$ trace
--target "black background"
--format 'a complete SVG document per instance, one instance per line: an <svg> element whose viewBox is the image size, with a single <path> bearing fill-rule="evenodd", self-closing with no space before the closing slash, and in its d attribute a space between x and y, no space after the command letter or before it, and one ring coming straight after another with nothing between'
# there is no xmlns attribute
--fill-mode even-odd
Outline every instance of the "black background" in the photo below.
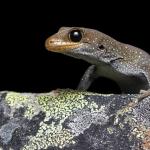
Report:
<svg viewBox="0 0 150 150"><path fill-rule="evenodd" d="M61 26L81 26L96 29L109 35L120 41L139 47L150 53L149 39L150 31L150 25L149 21L150 17L150 9L146 7L149 4L143 3L138 3L138 2L131 4L131 2L115 2L111 3L108 1L103 2L101 1L83 1L82 3L77 1L52 1L36 2L7 2L1 5L1 34L0 63L1 67L0 82L0 90L10 90L24 92L47 92L53 89L60 88L70 88L75 89L83 73L89 65L89 64L81 60L74 59L60 54L49 52L45 49L44 44L47 37L55 33ZM119 93L120 91L118 86L112 81L100 77L92 86L89 90L104 93Z"/></svg>

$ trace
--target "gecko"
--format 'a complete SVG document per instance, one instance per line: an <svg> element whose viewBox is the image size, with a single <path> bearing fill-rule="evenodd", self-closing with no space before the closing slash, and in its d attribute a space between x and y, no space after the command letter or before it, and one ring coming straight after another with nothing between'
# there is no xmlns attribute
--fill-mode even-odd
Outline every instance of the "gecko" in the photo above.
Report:
<svg viewBox="0 0 150 150"><path fill-rule="evenodd" d="M114 81L118 84L121 89L122 93L139 93L141 90L144 91L142 97L150 96L150 55L142 49L123 43L101 32L94 29L79 27L61 27L58 32L51 36L46 39L45 44L46 49L49 51L61 53L75 58L84 60L91 64L85 72L78 86L78 90L87 90L94 81L96 79L99 77L105 77L110 79Z"/></svg>

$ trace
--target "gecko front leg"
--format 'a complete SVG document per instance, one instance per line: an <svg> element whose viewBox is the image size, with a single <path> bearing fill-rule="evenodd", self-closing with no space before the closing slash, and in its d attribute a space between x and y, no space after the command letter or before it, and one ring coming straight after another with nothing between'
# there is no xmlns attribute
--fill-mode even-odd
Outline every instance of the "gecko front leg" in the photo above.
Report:
<svg viewBox="0 0 150 150"><path fill-rule="evenodd" d="M94 65L90 65L92 66L89 66L87 70L85 72L81 79L77 88L79 90L87 90L95 79L98 77L96 73L96 66Z"/></svg>

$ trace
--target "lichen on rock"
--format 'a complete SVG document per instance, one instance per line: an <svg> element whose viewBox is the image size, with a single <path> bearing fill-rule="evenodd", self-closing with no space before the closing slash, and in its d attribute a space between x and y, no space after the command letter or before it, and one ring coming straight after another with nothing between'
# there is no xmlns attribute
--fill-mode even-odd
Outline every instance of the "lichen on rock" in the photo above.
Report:
<svg viewBox="0 0 150 150"><path fill-rule="evenodd" d="M1 119L0 126L0 148L5 150L9 149L22 150L61 150L69 150L94 149L92 150L101 149L113 149L111 150L119 149L123 149L133 150L139 148L146 150L149 148L149 142L150 136L149 131L150 127L149 120L150 122L149 98L146 98L139 103L135 101L136 95L117 95L111 94L107 95L95 93L70 90L69 89L63 90L58 89L47 93L31 93L3 92L0 93L0 115ZM132 105L136 103L136 105Z"/></svg>

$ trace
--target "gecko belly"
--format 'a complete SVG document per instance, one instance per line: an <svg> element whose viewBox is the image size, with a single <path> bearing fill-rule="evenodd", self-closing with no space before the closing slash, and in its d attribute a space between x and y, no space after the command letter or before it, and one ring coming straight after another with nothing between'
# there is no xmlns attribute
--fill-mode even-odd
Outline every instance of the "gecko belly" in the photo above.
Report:
<svg viewBox="0 0 150 150"><path fill-rule="evenodd" d="M145 77L144 76L140 76L128 75L128 76L118 71L111 66L107 64L106 65L102 64L104 65L98 65L97 73L98 75L99 76L108 78L114 81L118 84L121 89L122 92L123 90L123 93L139 93L140 89L147 90L149 87L148 83Z"/></svg>

